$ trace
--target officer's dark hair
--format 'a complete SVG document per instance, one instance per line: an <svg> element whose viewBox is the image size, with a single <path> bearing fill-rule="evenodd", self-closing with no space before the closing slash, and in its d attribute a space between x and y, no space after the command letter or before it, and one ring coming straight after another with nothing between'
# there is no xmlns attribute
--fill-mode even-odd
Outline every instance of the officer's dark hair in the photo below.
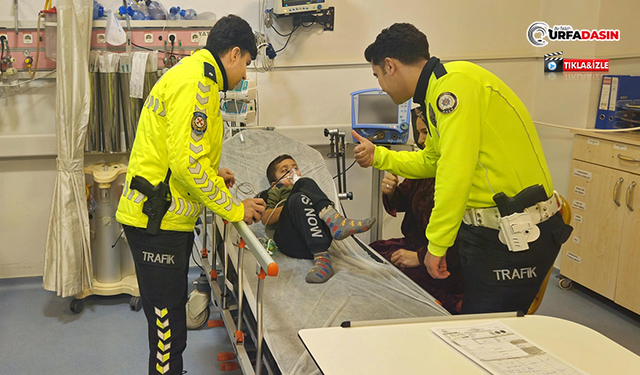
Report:
<svg viewBox="0 0 640 375"><path fill-rule="evenodd" d="M418 62L422 59L428 60L430 57L427 36L410 23L396 23L385 29L377 36L375 41L366 48L365 53L365 59L369 62L380 67L385 71L384 66L384 61L387 57L396 59L406 65L412 65Z"/></svg>
<svg viewBox="0 0 640 375"><path fill-rule="evenodd" d="M243 53L248 51L254 60L257 54L257 48L254 34L250 26L245 20L238 16L234 15L228 15L217 21L211 30L207 39L207 43L205 48L215 55L221 56L238 46Z"/></svg>
<svg viewBox="0 0 640 375"><path fill-rule="evenodd" d="M290 159L294 161L293 157L287 154L283 154L275 158L269 165L267 169L267 176L269 183L273 183L277 180L276 173L278 165L283 161L286 160Z"/></svg>

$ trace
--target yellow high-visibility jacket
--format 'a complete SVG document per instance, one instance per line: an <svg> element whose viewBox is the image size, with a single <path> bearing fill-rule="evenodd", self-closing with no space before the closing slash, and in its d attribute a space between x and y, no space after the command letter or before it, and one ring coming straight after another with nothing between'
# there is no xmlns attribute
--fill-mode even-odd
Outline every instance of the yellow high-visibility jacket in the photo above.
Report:
<svg viewBox="0 0 640 375"><path fill-rule="evenodd" d="M223 123L219 109L219 92L227 88L226 75L223 64L207 50L203 49L186 58L163 75L153 88L144 104L129 162L124 188L115 217L120 223L146 229L148 218L141 210L146 197L129 186L133 176L142 176L154 186L165 180L169 167L171 171L169 184L172 196L171 206L161 222L161 230L192 231L198 216L205 206L222 217L232 222L241 221L244 216L244 206L233 198L221 177L217 176L223 139Z"/></svg>
<svg viewBox="0 0 640 375"><path fill-rule="evenodd" d="M414 102L422 106L430 135L426 140L424 150L417 152L395 152L376 146L373 167L413 179L436 177L435 204L426 232L429 252L442 257L454 242L466 208L496 207L493 196L500 191L511 197L530 186L540 184L544 186L549 197L553 192L553 185L536 129L525 106L513 91L502 81L492 73L472 63L459 61L442 64L434 57L425 65L414 95Z"/></svg>

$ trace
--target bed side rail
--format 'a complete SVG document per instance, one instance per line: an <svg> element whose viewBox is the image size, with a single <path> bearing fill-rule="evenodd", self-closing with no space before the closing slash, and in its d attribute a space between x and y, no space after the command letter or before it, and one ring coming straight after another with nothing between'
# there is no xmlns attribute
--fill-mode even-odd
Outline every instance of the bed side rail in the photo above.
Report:
<svg viewBox="0 0 640 375"><path fill-rule="evenodd" d="M278 265L272 258L264 248L258 239L245 222L241 221L239 222L234 222L233 224L240 236L254 256L259 265L265 272L267 276L274 277L278 275Z"/></svg>

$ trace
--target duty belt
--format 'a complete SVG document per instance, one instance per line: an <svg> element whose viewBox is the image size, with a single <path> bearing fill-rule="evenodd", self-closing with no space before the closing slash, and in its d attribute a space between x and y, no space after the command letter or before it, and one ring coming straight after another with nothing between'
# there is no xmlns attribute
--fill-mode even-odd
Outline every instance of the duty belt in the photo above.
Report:
<svg viewBox="0 0 640 375"><path fill-rule="evenodd" d="M463 222L468 225L491 228L491 229L500 230L500 214L497 207L490 207L488 208L475 208L467 209L463 217ZM538 203L525 209L524 212L530 215L532 223L536 225L545 221L560 211L562 201L559 194L555 191L550 199Z"/></svg>

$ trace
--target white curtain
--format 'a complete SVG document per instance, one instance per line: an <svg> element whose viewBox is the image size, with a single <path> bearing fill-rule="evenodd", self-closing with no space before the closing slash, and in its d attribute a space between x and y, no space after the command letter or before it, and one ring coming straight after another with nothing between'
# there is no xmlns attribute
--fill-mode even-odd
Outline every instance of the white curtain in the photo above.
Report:
<svg viewBox="0 0 640 375"><path fill-rule="evenodd" d="M88 63L92 25L92 0L57 0L57 84L56 107L57 163L57 176L54 190L46 243L43 284L46 290L55 291L59 297L69 297L92 287L92 267L90 250L89 223L86 199L85 178L83 170L85 137L89 116L90 92Z"/></svg>

